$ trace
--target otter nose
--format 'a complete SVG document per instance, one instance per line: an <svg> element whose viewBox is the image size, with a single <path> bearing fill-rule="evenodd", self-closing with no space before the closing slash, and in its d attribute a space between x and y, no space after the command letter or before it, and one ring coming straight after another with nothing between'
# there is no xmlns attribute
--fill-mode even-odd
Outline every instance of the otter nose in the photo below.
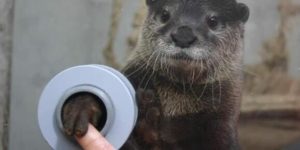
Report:
<svg viewBox="0 0 300 150"><path fill-rule="evenodd" d="M191 46L196 40L197 38L194 34L191 28L187 26L182 26L178 28L175 32L171 33L171 37L176 46L183 48L187 48Z"/></svg>

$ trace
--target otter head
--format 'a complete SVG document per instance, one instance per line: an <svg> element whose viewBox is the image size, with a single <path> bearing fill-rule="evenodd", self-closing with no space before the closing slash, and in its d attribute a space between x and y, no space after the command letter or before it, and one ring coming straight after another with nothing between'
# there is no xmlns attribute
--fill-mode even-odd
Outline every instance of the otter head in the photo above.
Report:
<svg viewBox="0 0 300 150"><path fill-rule="evenodd" d="M241 56L243 44L244 23L249 19L249 8L244 4L238 3L234 0L146 0L148 8L148 15L143 27L142 35L142 39L139 44L143 47L140 52L146 61L147 65L151 67L162 75L179 82L209 82L223 78L229 78L234 71L238 70L241 63Z"/></svg>

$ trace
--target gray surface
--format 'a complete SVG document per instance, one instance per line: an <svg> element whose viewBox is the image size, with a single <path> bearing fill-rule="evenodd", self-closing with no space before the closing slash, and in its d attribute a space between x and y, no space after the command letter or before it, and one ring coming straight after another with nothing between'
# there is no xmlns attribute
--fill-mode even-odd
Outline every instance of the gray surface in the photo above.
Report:
<svg viewBox="0 0 300 150"><path fill-rule="evenodd" d="M17 0L15 5L14 34L14 45L12 73L11 109L9 150L45 150L50 148L43 139L37 126L36 110L39 97L43 87L55 74L68 67L80 64L98 63L101 58L101 54L100 50L105 46L111 11L111 0Z"/></svg>
<svg viewBox="0 0 300 150"><path fill-rule="evenodd" d="M299 150L300 148L300 142L296 143L293 143L289 145L282 149L283 150ZM299 139L299 141L300 141L300 140Z"/></svg>
<svg viewBox="0 0 300 150"><path fill-rule="evenodd" d="M0 0L0 150L4 150L6 149L7 133L6 128L7 130L7 113L8 109L7 109L9 90L9 81L10 77L9 76L11 56L11 34L12 16L13 0Z"/></svg>
<svg viewBox="0 0 300 150"><path fill-rule="evenodd" d="M246 25L245 42L245 63L248 64L255 64L261 62L260 51L262 49L262 45L266 40L271 38L272 37L276 36L279 26L279 15L278 8L277 10L279 0L265 0L261 1L255 0L239 0L237 1L244 2L249 6L250 10L250 14L249 23L248 21Z"/></svg>
<svg viewBox="0 0 300 150"><path fill-rule="evenodd" d="M289 21L290 29L288 32L288 36L289 35L287 38L289 42L288 41L287 48L290 52L289 55L289 61L290 59L289 68L289 72L292 77L300 79L300 27L299 29L300 21L300 16L294 16L296 17L292 17ZM300 0L299 0L299 4L300 4Z"/></svg>
<svg viewBox="0 0 300 150"><path fill-rule="evenodd" d="M21 0L16 0L15 8L14 31L14 48L12 72L12 78L10 132L9 149L14 150L20 149L25 150L29 150L50 149L42 137L37 126L36 110L39 97L43 88L50 79L57 73L69 67L77 65L99 63L103 62L101 49L106 46L107 38L110 22L112 4L111 0ZM126 39L131 31L131 22L135 11L136 5L132 5L135 0L124 0L125 7L122 11L122 21L123 27L119 29L120 37L117 38L116 43L121 43L122 46L116 46L116 53L120 62L124 62L126 46L122 45L126 43Z"/></svg>
<svg viewBox="0 0 300 150"><path fill-rule="evenodd" d="M118 62L123 66L126 59L126 55L128 54L128 45L127 47L128 38L132 31L132 24L134 18L134 14L136 13L139 6L139 2L137 2L141 0L122 0L124 5L123 6L121 11L122 15L120 23L118 30L118 35L114 43L115 47L116 54L118 54Z"/></svg>
<svg viewBox="0 0 300 150"><path fill-rule="evenodd" d="M262 59L260 55L260 51L262 50L263 43L270 39L275 37L278 33L279 26L280 20L280 15L278 10L278 6L279 0L266 0L258 2L255 0L237 0L245 3L250 7L250 17L249 21L246 25L245 50L245 64L255 64L259 63ZM289 18L288 21L289 30L286 31L287 39L287 48L289 51L289 74L295 78L300 79L300 42L299 44L300 38L300 30L299 26L300 22L300 18L298 14L298 16ZM294 4L300 5L300 0L292 0Z"/></svg>

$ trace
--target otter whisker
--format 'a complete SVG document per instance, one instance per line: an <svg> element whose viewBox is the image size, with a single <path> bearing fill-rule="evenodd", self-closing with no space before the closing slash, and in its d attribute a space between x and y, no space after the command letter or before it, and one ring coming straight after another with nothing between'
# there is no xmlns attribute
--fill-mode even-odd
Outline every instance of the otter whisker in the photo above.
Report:
<svg viewBox="0 0 300 150"><path fill-rule="evenodd" d="M219 99L218 104L221 105L222 101L222 84L220 79L218 80L219 84Z"/></svg>
<svg viewBox="0 0 300 150"><path fill-rule="evenodd" d="M151 66L151 62L153 57L155 57L157 51L154 51L151 55L146 63L147 64L146 68L149 68L147 67Z"/></svg>
<svg viewBox="0 0 300 150"><path fill-rule="evenodd" d="M152 59L155 55L156 51L155 50L149 58L146 64L147 64L146 67L147 68L152 65L150 63ZM147 69L147 70L143 77L141 81L141 83L143 83L148 75L149 71L152 70L153 72L153 69ZM144 85L144 88L146 88L146 85Z"/></svg>
<svg viewBox="0 0 300 150"><path fill-rule="evenodd" d="M142 70L142 67L143 69L146 65L147 64L142 64L144 65L141 65L136 69L127 75L127 77L130 77L136 73L137 73ZM126 68L125 67L125 69L126 69Z"/></svg>
<svg viewBox="0 0 300 150"><path fill-rule="evenodd" d="M155 74L155 70L153 69L152 68L152 72L148 78L148 80L145 85L145 89L147 89L149 82L151 79ZM154 67L156 64L156 60L154 63ZM156 52L155 50L154 54ZM157 55L157 57L158 57L158 56ZM157 59L157 58L156 57L156 59Z"/></svg>

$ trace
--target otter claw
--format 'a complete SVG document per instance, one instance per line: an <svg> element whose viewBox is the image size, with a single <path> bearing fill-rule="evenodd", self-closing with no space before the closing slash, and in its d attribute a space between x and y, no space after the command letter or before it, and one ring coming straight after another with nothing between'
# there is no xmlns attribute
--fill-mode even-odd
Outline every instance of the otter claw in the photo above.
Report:
<svg viewBox="0 0 300 150"><path fill-rule="evenodd" d="M99 100L93 95L85 93L81 94L79 94L75 96L71 97L67 101L65 105L64 103L62 114L62 120L65 133L69 136L74 136L80 137L84 136L87 132L88 128L88 124L91 122L96 128L98 126L101 119L101 107L99 103L98 102Z"/></svg>

